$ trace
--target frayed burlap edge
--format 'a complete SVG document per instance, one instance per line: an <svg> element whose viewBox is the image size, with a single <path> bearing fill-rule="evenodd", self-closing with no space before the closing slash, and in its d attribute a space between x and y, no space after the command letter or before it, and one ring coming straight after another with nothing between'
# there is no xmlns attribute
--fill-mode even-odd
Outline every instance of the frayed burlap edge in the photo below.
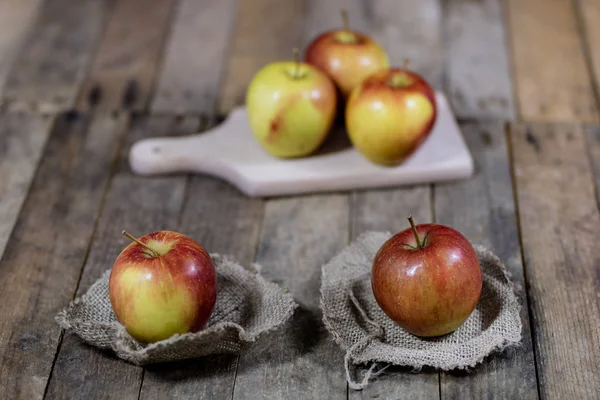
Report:
<svg viewBox="0 0 600 400"><path fill-rule="evenodd" d="M491 251L480 245L473 245L482 265L490 263L500 270L504 279L504 283L510 290L510 294L507 298L504 307L512 312L510 317L518 328L506 336L490 335L488 344L480 348L479 354L467 360L459 360L451 365L432 362L415 361L413 357L403 357L399 358L390 353L385 354L377 358L368 357L364 356L364 350L373 343L383 343L384 332L383 327L369 317L356 298L350 287L347 293L347 298L365 324L372 328L365 339L349 344L337 331L335 325L336 316L332 314L331 306L326 303L324 292L327 288L327 269L349 252L354 251L365 241L377 235L387 238L391 237L391 232L383 232L369 231L363 233L354 241L322 267L322 279L320 304L323 312L323 323L337 344L345 350L344 364L348 386L355 390L363 390L368 384L370 379L382 373L391 365L411 367L414 372L419 372L424 367L432 367L443 371L456 370L469 370L481 363L492 354L521 346L522 332L522 325L520 315L521 305L515 293L521 291L521 287L512 282L512 275L499 258ZM358 381L352 376L351 369L353 365L364 365L369 367L363 373L363 377ZM367 275L370 281L370 264Z"/></svg>
<svg viewBox="0 0 600 400"><path fill-rule="evenodd" d="M239 264L232 258L215 253L210 253L215 264L221 263L230 267L238 268L248 273L248 279L254 279L259 286L276 294L281 297L283 312L275 317L259 331L248 331L242 326L236 323L227 321L219 322L196 333L177 334L165 340L143 346L130 336L124 327L116 321L108 324L89 323L78 321L73 321L69 316L70 311L86 301L90 292L104 280L108 280L110 273L110 269L105 271L90 287L84 294L71 301L68 306L56 315L55 320L62 329L74 331L83 341L101 349L111 349L121 358L138 366L142 366L154 363L174 360L155 356L168 348L212 340L236 343L232 346L224 346L225 350L219 353L237 353L249 347L259 339L283 326L292 316L297 306L288 290L282 289L277 285L264 279L260 274L261 266L255 263L245 266ZM93 340L81 333L92 327L95 332L104 331L105 338ZM210 352L204 352L200 349L190 356L177 359L195 358L218 353ZM219 298L217 294L217 303Z"/></svg>

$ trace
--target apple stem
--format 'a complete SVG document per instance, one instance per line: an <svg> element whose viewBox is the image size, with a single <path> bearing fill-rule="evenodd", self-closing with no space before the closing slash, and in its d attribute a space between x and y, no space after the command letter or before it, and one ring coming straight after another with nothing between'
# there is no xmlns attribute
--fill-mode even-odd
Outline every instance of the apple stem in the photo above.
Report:
<svg viewBox="0 0 600 400"><path fill-rule="evenodd" d="M122 231L122 235L126 237L140 245L149 251L155 257L159 257L158 253L149 246L146 244L142 242L129 233L125 231Z"/></svg>
<svg viewBox="0 0 600 400"><path fill-rule="evenodd" d="M294 75L297 79L300 75L300 61L299 50L298 48L294 48L293 50L295 65L295 73Z"/></svg>
<svg viewBox="0 0 600 400"><path fill-rule="evenodd" d="M349 31L349 19L347 10L343 9L341 11L341 16L343 23L343 28L345 31Z"/></svg>
<svg viewBox="0 0 600 400"><path fill-rule="evenodd" d="M422 248L423 246L417 231L416 226L413 220L412 215L408 216L408 219L412 228L417 244L418 248Z"/></svg>

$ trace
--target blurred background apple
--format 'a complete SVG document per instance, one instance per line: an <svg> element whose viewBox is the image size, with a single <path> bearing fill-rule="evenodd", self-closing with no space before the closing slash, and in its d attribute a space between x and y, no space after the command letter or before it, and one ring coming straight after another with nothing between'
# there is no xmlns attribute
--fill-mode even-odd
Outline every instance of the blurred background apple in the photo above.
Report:
<svg viewBox="0 0 600 400"><path fill-rule="evenodd" d="M337 102L335 86L323 72L311 65L299 62L299 53L296 48L295 53L296 60L276 62L266 65L254 76L247 90L246 104L250 126L259 143L270 153L275 156L285 158L306 156L318 149L328 135L335 116Z"/></svg>
<svg viewBox="0 0 600 400"><path fill-rule="evenodd" d="M434 89L420 76L404 67L381 70L370 76L352 91L347 103L345 115L347 132L354 147L373 163L391 166L400 164L419 147L428 136L436 121L437 109Z"/></svg>
<svg viewBox="0 0 600 400"><path fill-rule="evenodd" d="M366 35L349 29L347 12L341 11L344 25L343 29L329 31L320 35L311 42L305 51L305 61L317 67L328 74L333 80L345 99L350 94L351 90L376 71L389 67L389 59L384 49L372 39Z"/></svg>

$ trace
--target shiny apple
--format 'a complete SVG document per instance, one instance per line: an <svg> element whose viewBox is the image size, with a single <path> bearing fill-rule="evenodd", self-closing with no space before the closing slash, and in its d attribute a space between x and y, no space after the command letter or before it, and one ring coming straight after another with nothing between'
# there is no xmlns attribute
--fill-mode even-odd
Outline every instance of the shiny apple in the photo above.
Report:
<svg viewBox="0 0 600 400"><path fill-rule="evenodd" d="M287 158L301 157L311 154L319 148L329 134L335 115L337 102L335 86L325 74L313 66L297 61L281 61L265 65L253 78L246 93L246 104L249 123L254 136L265 150L276 157Z"/></svg>
<svg viewBox="0 0 600 400"><path fill-rule="evenodd" d="M112 268L109 281L109 296L112 307L118 320L135 339L143 343L150 343L169 338L173 335L199 331L203 329L212 313L216 300L216 272L209 253L199 244L190 238L180 233L169 231L157 231L137 239L126 232L122 233L133 241L118 256Z"/></svg>
<svg viewBox="0 0 600 400"><path fill-rule="evenodd" d="M374 296L381 309L402 328L416 336L429 337L444 335L452 332L462 325L472 312L479 300L482 288L482 274L477 254L467 239L459 232L447 226L436 224L424 224L416 226L410 216L411 228L398 233L385 242L378 251L373 261L371 283Z"/></svg>
<svg viewBox="0 0 600 400"><path fill-rule="evenodd" d="M371 75L353 90L347 103L345 113L346 127L353 146L369 160L374 163L389 166L399 165L418 148L431 132L437 117L437 108L434 91L427 81L416 73L405 68L390 68Z"/></svg>
<svg viewBox="0 0 600 400"><path fill-rule="evenodd" d="M310 43L305 52L304 60L325 72L332 78L345 100L353 88L360 84L363 80L377 71L389 67L389 59L384 49L370 37L362 33L348 29L347 15L343 13L344 21L344 28L325 32L318 36Z"/></svg>

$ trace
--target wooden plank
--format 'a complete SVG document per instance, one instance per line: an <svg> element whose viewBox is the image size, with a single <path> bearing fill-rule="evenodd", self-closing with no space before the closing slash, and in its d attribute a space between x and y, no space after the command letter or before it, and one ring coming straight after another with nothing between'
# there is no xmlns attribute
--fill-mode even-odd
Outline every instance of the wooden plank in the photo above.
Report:
<svg viewBox="0 0 600 400"><path fill-rule="evenodd" d="M0 3L0 96L8 73L17 54L30 28L41 0L2 0Z"/></svg>
<svg viewBox="0 0 600 400"><path fill-rule="evenodd" d="M3 253L7 242L18 217L20 209L24 201L45 144L49 135L53 119L49 117L9 113L0 116L0 258Z"/></svg>
<svg viewBox="0 0 600 400"><path fill-rule="evenodd" d="M84 0L74 2L67 0L44 1L32 31L22 48L7 79L4 91L4 100L11 109L35 110L39 108L43 112L52 112L71 109L74 105L78 90L84 79L87 67L94 51L96 41L102 32L105 17L110 1Z"/></svg>
<svg viewBox="0 0 600 400"><path fill-rule="evenodd" d="M593 169L595 180L596 195L599 207L600 207L600 126L592 126L586 128L587 136L587 147L590 153L590 157L591 163Z"/></svg>
<svg viewBox="0 0 600 400"><path fill-rule="evenodd" d="M595 0L575 0L575 3L578 7L578 13L579 21L582 25L584 42L586 45L586 49L588 56L588 61L590 64L591 73L595 83L597 96L600 90L600 3Z"/></svg>
<svg viewBox="0 0 600 400"><path fill-rule="evenodd" d="M160 76L152 108L153 112L178 113L192 113L212 116L219 87L222 66L235 16L236 0L182 0L176 13L172 32L164 58L163 70Z"/></svg>
<svg viewBox="0 0 600 400"><path fill-rule="evenodd" d="M442 90L444 83L444 51L442 39L442 24L443 12L440 0L420 0L417 7L413 0L380 0L369 4L370 9L365 12L370 19L370 25L372 36L387 50L392 66L401 66L406 59L410 60L410 68L422 75L436 90Z"/></svg>
<svg viewBox="0 0 600 400"><path fill-rule="evenodd" d="M173 117L147 117L135 119L126 143L121 152L121 156L116 173L111 182L104 209L98 221L98 227L82 275L76 296L83 294L96 279L107 269L111 268L114 261L122 249L128 244L128 240L121 235L121 230L126 230L137 236L162 229L177 230L178 219L185 195L186 185L186 176L177 177L145 178L133 175L129 170L127 155L131 143L145 137L175 135L196 132L199 126L198 118L189 118L177 123ZM75 334L67 333L64 337L58 353L47 393L47 398L64 399L71 398L102 399L106 398L137 399L142 381L143 369L119 359L109 352L102 352L84 343Z"/></svg>
<svg viewBox="0 0 600 400"><path fill-rule="evenodd" d="M576 22L572 0L507 0L514 76L520 116L527 121L582 121L593 122L598 120L597 106L593 93L591 77L587 67L580 35Z"/></svg>
<svg viewBox="0 0 600 400"><path fill-rule="evenodd" d="M100 118L89 123L88 118L70 113L60 117L53 130L30 191L0 263L0 292L6 301L0 303L0 398L42 399L60 337L60 330L53 317L73 298L98 214L101 208L110 173L122 137L122 125L110 118Z"/></svg>
<svg viewBox="0 0 600 400"><path fill-rule="evenodd" d="M496 122L463 124L461 128L476 162L476 173L472 178L460 182L435 185L435 208L436 222L450 226L460 231L473 243L484 245L501 258L513 276L512 280L521 288L525 287L519 236L505 134L504 124ZM445 373L441 374L441 398L465 398L489 397L509 399L537 399L538 395L535 365L528 311L528 302L523 289L517 292L522 305L521 316L523 326L522 335L522 346L514 351L510 351L507 356L495 355L469 373L459 372Z"/></svg>
<svg viewBox="0 0 600 400"><path fill-rule="evenodd" d="M409 227L407 216L411 214L417 224L433 222L431 198L431 191L429 186L415 186L402 189L368 191L356 192L352 199L352 240L367 231L387 231L393 234L401 231ZM390 368L383 374L376 378L362 391L349 390L349 400L383 398L439 399L439 381L437 371L425 369L416 375L405 368Z"/></svg>
<svg viewBox="0 0 600 400"><path fill-rule="evenodd" d="M343 351L334 342L323 326L319 307L321 266L345 246L348 239L348 197L344 195L314 196L267 200L258 253L257 262L263 266L262 272L266 278L289 289L300 306L288 326L268 337L268 344L241 354L233 396L234 399L260 398L265 399L297 398L306 399L346 399L346 384L343 366Z"/></svg>
<svg viewBox="0 0 600 400"><path fill-rule="evenodd" d="M248 198L228 183L209 177L200 175L191 177L185 205L181 215L180 231L192 236L210 251L235 257L239 262L247 264L254 261L256 246L258 241L263 213L263 200L256 198ZM233 390L238 357L234 355L217 355L196 360L148 367L146 372L140 397L142 399L159 399L167 396L171 398L230 398Z"/></svg>
<svg viewBox="0 0 600 400"><path fill-rule="evenodd" d="M578 125L529 125L521 124L512 126L511 137L523 249L531 302L532 317L536 327L534 339L540 394L544 398L600 399L600 382L597 377L600 360L600 255L597 244L600 237L600 217L594 193L593 179L582 130Z"/></svg>
<svg viewBox="0 0 600 400"><path fill-rule="evenodd" d="M443 33L446 45L444 47L446 56L447 76L447 91L453 110L458 117L466 118L503 119L510 120L514 119L515 113L504 20L502 0L484 0L480 1L461 0L446 2L445 19Z"/></svg>
<svg viewBox="0 0 600 400"><path fill-rule="evenodd" d="M220 116L229 113L233 107L244 104L247 87L254 75L264 66L269 63L281 60L292 59L292 48L301 46L303 34L303 1L299 0L287 1L284 7L279 0L239 0L238 14L231 46L230 55L217 109Z"/></svg>
<svg viewBox="0 0 600 400"><path fill-rule="evenodd" d="M88 77L78 99L77 106L80 110L91 107L103 111L112 111L124 108L136 111L143 110L147 106L158 66L164 39L168 31L170 18L174 0L123 0L117 2L109 18L104 36L100 44Z"/></svg>

